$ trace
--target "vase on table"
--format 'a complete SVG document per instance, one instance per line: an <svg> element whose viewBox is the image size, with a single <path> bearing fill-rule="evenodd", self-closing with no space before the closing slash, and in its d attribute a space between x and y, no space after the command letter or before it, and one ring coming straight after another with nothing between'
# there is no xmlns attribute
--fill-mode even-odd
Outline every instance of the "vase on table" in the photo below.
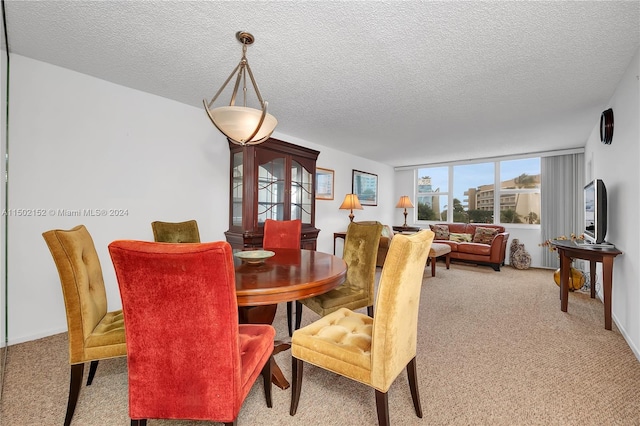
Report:
<svg viewBox="0 0 640 426"><path fill-rule="evenodd" d="M586 278L583 272L570 266L569 282L568 280L569 290L572 291L578 290L583 287L586 281ZM554 273L554 280L558 286L560 286L561 274L561 270L559 267Z"/></svg>

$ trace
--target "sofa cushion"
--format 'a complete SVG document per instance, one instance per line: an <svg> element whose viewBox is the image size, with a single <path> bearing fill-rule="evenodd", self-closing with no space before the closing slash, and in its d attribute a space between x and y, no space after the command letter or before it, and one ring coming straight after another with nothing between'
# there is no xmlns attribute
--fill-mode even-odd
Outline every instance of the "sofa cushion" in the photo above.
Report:
<svg viewBox="0 0 640 426"><path fill-rule="evenodd" d="M467 230L467 224L465 223L447 223L449 224L445 224L449 227L449 232L460 233L473 233L473 231L469 230Z"/></svg>
<svg viewBox="0 0 640 426"><path fill-rule="evenodd" d="M493 228L481 227L476 227L475 233L473 238L473 242L476 243L486 244L490 245L493 239L498 232L498 229Z"/></svg>
<svg viewBox="0 0 640 426"><path fill-rule="evenodd" d="M449 240L438 240L438 243L445 244L449 246L450 246L452 252L457 251L457 248L459 243L455 241Z"/></svg>
<svg viewBox="0 0 640 426"><path fill-rule="evenodd" d="M470 242L474 239L472 234L462 233L456 233L450 232L449 235L449 240L457 242Z"/></svg>
<svg viewBox="0 0 640 426"><path fill-rule="evenodd" d="M449 234L449 229L448 225L430 225L430 229L435 233L435 240L449 240L450 232Z"/></svg>
<svg viewBox="0 0 640 426"><path fill-rule="evenodd" d="M489 256L491 251L491 246L486 244L476 243L459 243L457 247L457 252L461 253L465 253L474 255Z"/></svg>

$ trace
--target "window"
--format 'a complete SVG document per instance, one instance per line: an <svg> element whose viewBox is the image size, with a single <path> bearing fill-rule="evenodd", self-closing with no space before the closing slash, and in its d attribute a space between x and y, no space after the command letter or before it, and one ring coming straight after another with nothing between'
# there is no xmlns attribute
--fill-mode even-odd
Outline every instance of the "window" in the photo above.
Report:
<svg viewBox="0 0 640 426"><path fill-rule="evenodd" d="M532 159L527 159L504 161L500 162L500 223L513 223L540 224L541 201L540 192L541 185L540 158L534 158Z"/></svg>
<svg viewBox="0 0 640 426"><path fill-rule="evenodd" d="M448 167L435 167L437 168L419 169L418 174L417 194L416 198L418 205L418 221L422 220L447 221L448 193L449 182L448 171Z"/></svg>
<svg viewBox="0 0 640 426"><path fill-rule="evenodd" d="M465 165L453 166L454 195L453 204L453 222L470 223L493 223L494 209L494 187L493 183L495 176L495 163L481 163L469 165ZM459 198L462 193L462 199Z"/></svg>
<svg viewBox="0 0 640 426"><path fill-rule="evenodd" d="M523 159L421 168L417 169L417 183L418 221L440 221L469 223L540 224L540 186L541 180L540 157Z"/></svg>

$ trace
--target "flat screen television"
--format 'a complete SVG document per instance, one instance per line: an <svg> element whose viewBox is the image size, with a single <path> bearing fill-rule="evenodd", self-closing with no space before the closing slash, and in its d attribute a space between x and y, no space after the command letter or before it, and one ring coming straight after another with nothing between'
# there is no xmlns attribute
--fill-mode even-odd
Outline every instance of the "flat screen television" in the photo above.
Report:
<svg viewBox="0 0 640 426"><path fill-rule="evenodd" d="M607 192L604 182L600 179L595 179L587 184L584 188L584 219L585 217L584 236L586 242L599 244L605 242L607 227Z"/></svg>

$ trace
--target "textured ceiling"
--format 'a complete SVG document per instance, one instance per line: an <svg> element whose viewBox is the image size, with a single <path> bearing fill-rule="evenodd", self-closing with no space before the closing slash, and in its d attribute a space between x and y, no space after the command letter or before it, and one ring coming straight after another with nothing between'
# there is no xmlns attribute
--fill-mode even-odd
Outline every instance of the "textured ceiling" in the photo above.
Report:
<svg viewBox="0 0 640 426"><path fill-rule="evenodd" d="M279 122L278 132L396 166L532 152L537 151L583 146L640 44L640 1L553 2L295 1L124 1L52 1L32 2L6 0L9 51L201 108L203 98L211 98L241 58L241 46L234 37L237 30L250 31L257 39L246 54L262 93Z"/></svg>

